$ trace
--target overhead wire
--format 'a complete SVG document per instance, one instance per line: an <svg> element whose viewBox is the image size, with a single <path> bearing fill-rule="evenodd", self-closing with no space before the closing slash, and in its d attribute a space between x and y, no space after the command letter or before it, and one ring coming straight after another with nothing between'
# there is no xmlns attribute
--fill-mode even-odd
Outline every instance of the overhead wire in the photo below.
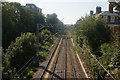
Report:
<svg viewBox="0 0 120 80"><path fill-rule="evenodd" d="M25 69L25 67L36 55L36 54L30 58L22 67L22 68L19 69L16 73L12 75L12 78L18 74L24 67Z"/></svg>
<svg viewBox="0 0 120 80"><path fill-rule="evenodd" d="M15 77L17 75L20 76L33 61L31 61L35 56L37 57L36 54L30 58L22 67L23 67L18 70L16 73L12 75L12 78ZM48 36L44 41L46 41L49 37L56 35L57 33L55 33L54 35ZM20 75L18 75L19 72L21 72ZM22 72L21 71L22 69L24 69ZM31 61L31 63L29 63ZM29 63L29 64L28 63ZM27 64L28 64L28 65ZM26 67L26 68L25 67ZM25 68L25 69L24 69Z"/></svg>
<svg viewBox="0 0 120 80"><path fill-rule="evenodd" d="M86 49L90 54L98 63L108 74L109 76L110 74L110 77L114 80L115 80L115 79L107 69L100 63L92 53L91 51L87 49L85 45L84 45ZM76 41L75 44L83 51L84 51L77 43Z"/></svg>

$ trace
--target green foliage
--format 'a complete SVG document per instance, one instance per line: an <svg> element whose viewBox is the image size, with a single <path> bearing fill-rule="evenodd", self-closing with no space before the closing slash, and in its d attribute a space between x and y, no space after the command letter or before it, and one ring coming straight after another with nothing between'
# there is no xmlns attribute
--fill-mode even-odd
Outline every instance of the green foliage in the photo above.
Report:
<svg viewBox="0 0 120 80"><path fill-rule="evenodd" d="M120 1L113 1L115 2L110 2L110 5L112 5L114 9L118 12L119 12L118 14L120 15L120 5ZM120 16L119 17L118 15L119 23L120 21Z"/></svg>
<svg viewBox="0 0 120 80"><path fill-rule="evenodd" d="M54 26L47 29L41 31L40 34L40 41L38 45L39 45L40 52L39 53L40 61L46 60L45 59L45 58L48 54L49 53L49 49L51 45L53 42L52 34L56 33L63 25L63 23L58 19L56 14L54 13L46 17L41 13L36 12L35 10L23 7L21 4L14 2L8 3L10 2L2 2L2 14L3 23L2 21L3 26L2 31L3 36L2 40L3 42L2 47L4 48L4 52L2 56L3 56L3 78L9 78L9 79L17 72L22 68L25 63L33 57L36 53L36 37L34 33L36 33L36 24L43 24L43 25L47 23L48 25L50 24L54 25ZM35 67L35 62L36 61L32 62L32 68L31 66L27 67L27 69L22 75L23 78L21 79L25 79L28 77L32 77L30 76L34 73L32 72L36 66ZM21 78L21 76L16 76L19 78ZM17 80L16 77L13 79ZM46 20L48 22L45 22L45 18ZM30 33L31 32L33 33ZM18 37L19 36L21 37Z"/></svg>
<svg viewBox="0 0 120 80"><path fill-rule="evenodd" d="M119 29L116 33L112 34L112 32L108 27L104 19L102 19L99 17L89 16L85 16L87 17L82 17L81 19L76 22L75 27L73 30L74 32L72 34L74 38L74 40L76 40L80 47L81 43L82 43L83 46L81 46L83 48L84 52L82 52L80 51L81 54L80 54L86 62L88 67L95 78L97 77L98 79L102 80L102 79L104 80L104 78L109 76L110 78L109 74L102 68L104 67L107 70L113 75L116 80L119 80L119 76L120 60L120 40L119 35L120 37L120 33ZM86 48L91 50L95 55L95 56L97 59L97 61L92 57L88 54L90 54ZM98 63L98 61L100 62L103 66L103 67L99 64Z"/></svg>
<svg viewBox="0 0 120 80"><path fill-rule="evenodd" d="M24 33L19 37L17 37L15 43L12 42L11 44L6 51L5 55L4 53L3 56L4 54L3 61L4 59L3 64L4 69L3 72L3 78L7 78L7 76L11 76L9 75L19 70L30 58L36 54L36 43L35 45L36 41L36 36L34 34L30 33Z"/></svg>
<svg viewBox="0 0 120 80"><path fill-rule="evenodd" d="M21 7L21 4L14 2L16 3L3 2L2 5L2 15L3 13L2 17L3 21L2 23L3 29L2 27L3 31L2 29L3 38L2 39L3 43L2 45L4 49L5 47L5 49L10 45L11 41L15 41L15 38L21 34L22 33L27 32L31 32L35 33L36 31L36 25L37 23L41 24L45 24L45 16L41 13L39 13L31 9L23 7L22 5Z"/></svg>
<svg viewBox="0 0 120 80"><path fill-rule="evenodd" d="M5 47L5 49L10 45L11 41L15 41L15 38L21 34L22 33L28 32L32 32L35 33L36 31L36 24L42 24L45 25L43 24L53 25L49 27L49 29L52 33L53 34L57 32L63 31L59 29L61 29L62 26L63 28L63 23L58 19L56 14L55 13L51 14L48 14L46 17L41 13L36 12L35 10L23 7L20 3L12 2L11 3L7 2L2 2L2 15L3 13L2 18L3 20L2 25L3 23L2 27L3 25L2 31L3 37L2 39L3 43L2 45L4 49ZM45 21L46 18L46 23Z"/></svg>
<svg viewBox="0 0 120 80"><path fill-rule="evenodd" d="M41 60L40 61L46 60L45 59L49 52L49 49L51 45L53 42L52 35L50 31L46 29L44 31L43 29L40 33L40 44L39 42L40 46L40 50L39 55L41 56Z"/></svg>
<svg viewBox="0 0 120 80"><path fill-rule="evenodd" d="M101 62L105 67L107 69L112 73L113 73L115 78L119 80L119 75L120 71L119 73L120 63L120 38L119 37L115 37L114 44L113 42L108 44L109 43L106 43L102 45L101 45L100 49L101 47L101 51L103 54L100 61L101 61ZM114 36L119 36L119 34L114 34Z"/></svg>
<svg viewBox="0 0 120 80"><path fill-rule="evenodd" d="M47 14L46 19L46 23L49 25L53 25L48 29L53 33L51 34L56 34L54 33L59 32L59 34L61 30L62 32L61 28L62 29L64 24L62 23L64 22L62 22L58 19L56 14L54 13L52 14ZM53 26L53 27L52 28L52 26Z"/></svg>
<svg viewBox="0 0 120 80"><path fill-rule="evenodd" d="M86 37L86 39L88 42L88 43L90 46L93 52L98 51L100 46L104 43L107 42L109 42L111 37L110 31L105 21L103 21L105 20L99 17L98 18L91 16L86 16L86 17L81 19L79 22L79 31L78 32L80 33L76 33L78 37L80 35L86 36L84 38ZM98 53L97 55L99 55Z"/></svg>
<svg viewBox="0 0 120 80"><path fill-rule="evenodd" d="M36 55L36 38L35 34L31 33L24 33L19 37L17 37L15 42L12 42L8 48L7 50L6 48L6 53L3 53L3 78L10 78L15 75L15 73L19 71L23 65L25 65L31 58L32 57L35 55ZM49 49L51 45L51 42L54 40L50 37L52 36L50 31L46 29L44 31L43 29L40 33L40 40L41 40L39 44L40 44L39 47L40 47L39 56L40 61L44 61L49 52ZM30 78L33 74L33 71L36 66L34 63L35 63L35 60L32 64L32 66L29 66L27 67L25 72L23 74L22 72L22 77L20 76L14 77L15 80L17 77L21 78L26 79Z"/></svg>
<svg viewBox="0 0 120 80"><path fill-rule="evenodd" d="M27 74L26 78L24 79L29 79L27 78L31 79L33 74L34 74L34 71L30 70L29 71Z"/></svg>
<svg viewBox="0 0 120 80"><path fill-rule="evenodd" d="M116 9L114 10L120 11L120 1L116 1L114 2L110 2L110 4Z"/></svg>
<svg viewBox="0 0 120 80"><path fill-rule="evenodd" d="M47 55L48 55L49 52L48 52L44 50L44 51L39 52L39 54L41 57L40 62L41 60L41 62L45 60Z"/></svg>
<svg viewBox="0 0 120 80"><path fill-rule="evenodd" d="M3 45L2 43L3 47L3 48L7 48L8 47L5 47L9 45L11 41L13 41L16 36L16 33L14 27L15 29L15 25L19 17L18 18L19 14L20 13L18 13L16 8L12 5L7 2L3 3L2 4L2 21L3 19L2 26L3 31L2 29L3 39L2 37ZM10 35L12 36L9 36Z"/></svg>
<svg viewBox="0 0 120 80"><path fill-rule="evenodd" d="M112 63L112 58L114 54L113 53L114 50L113 49L114 47L110 44L106 43L102 45L101 46L101 51L103 54L100 59L100 61L104 67L108 70L111 70L112 69L114 65ZM102 75L103 73L103 71L99 71L101 72ZM106 74L107 74L107 73L106 72Z"/></svg>
<svg viewBox="0 0 120 80"><path fill-rule="evenodd" d="M52 39L52 35L50 31L46 29L45 29L41 31L39 35L40 35L40 39L39 39L41 44L44 45L48 45L49 47L49 44L53 42ZM48 42L49 42L49 43L48 44Z"/></svg>
<svg viewBox="0 0 120 80"><path fill-rule="evenodd" d="M46 20L47 24L51 24L54 25L58 23L58 19L56 14L54 13L52 14L47 14Z"/></svg>

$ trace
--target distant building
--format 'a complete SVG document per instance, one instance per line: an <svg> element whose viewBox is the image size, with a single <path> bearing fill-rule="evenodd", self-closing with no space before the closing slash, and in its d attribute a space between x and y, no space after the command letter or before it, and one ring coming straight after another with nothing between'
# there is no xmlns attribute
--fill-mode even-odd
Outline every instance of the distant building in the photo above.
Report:
<svg viewBox="0 0 120 80"><path fill-rule="evenodd" d="M113 11L113 7L110 3L109 6L109 10L107 11L102 11L102 8L97 6L96 9L96 13L94 14L90 11L90 15L94 15L97 17L99 16L107 20L105 21L107 22L109 27L114 30L113 31L113 32L117 32L115 30L115 28L119 28L120 30L120 21L118 17L120 17L120 12L115 12Z"/></svg>
<svg viewBox="0 0 120 80"><path fill-rule="evenodd" d="M32 9L40 13L42 13L42 9L38 7L34 4L26 4L26 6L24 7Z"/></svg>
<svg viewBox="0 0 120 80"><path fill-rule="evenodd" d="M93 15L93 11L91 9L90 13L91 17Z"/></svg>
<svg viewBox="0 0 120 80"><path fill-rule="evenodd" d="M100 13L99 12L98 16L102 16L100 17L105 18L108 24L120 24L119 21L118 16L120 16L116 13L111 13L108 11L104 11Z"/></svg>
<svg viewBox="0 0 120 80"><path fill-rule="evenodd" d="M98 7L97 5L96 10L96 14L102 13L101 12L101 7Z"/></svg>
<svg viewBox="0 0 120 80"><path fill-rule="evenodd" d="M108 24L120 24L120 22L118 18L120 15L118 13L114 12L113 13L113 8L109 3L109 11L101 11L100 6L99 9L97 7L96 9L98 9L98 10L96 10L96 16L102 16L100 17L105 18Z"/></svg>

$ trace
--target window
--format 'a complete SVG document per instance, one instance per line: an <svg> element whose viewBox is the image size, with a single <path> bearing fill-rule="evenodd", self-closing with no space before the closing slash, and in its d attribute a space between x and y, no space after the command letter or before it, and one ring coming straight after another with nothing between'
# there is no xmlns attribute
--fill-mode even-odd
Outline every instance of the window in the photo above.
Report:
<svg viewBox="0 0 120 80"><path fill-rule="evenodd" d="M111 16L111 21L110 22L114 23L115 21L115 17L113 16Z"/></svg>
<svg viewBox="0 0 120 80"><path fill-rule="evenodd" d="M111 16L108 16L107 18L107 22L110 23L111 19Z"/></svg>

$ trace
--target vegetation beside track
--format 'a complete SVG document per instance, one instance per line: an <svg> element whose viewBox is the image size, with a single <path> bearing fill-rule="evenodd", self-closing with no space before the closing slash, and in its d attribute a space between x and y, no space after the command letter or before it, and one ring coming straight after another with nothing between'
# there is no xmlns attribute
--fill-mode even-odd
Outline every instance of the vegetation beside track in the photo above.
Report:
<svg viewBox="0 0 120 80"><path fill-rule="evenodd" d="M119 61L120 55L120 48L119 50L120 42L119 36L120 31L116 32L117 33L112 33L112 32L107 25L107 24L104 19L103 19L99 17L97 18L93 16L85 16L87 17L82 17L81 19L77 21L75 25L72 27L71 28L69 33L72 37L74 41L75 42L79 45L77 46L76 44L75 50L79 52L80 52L80 54L86 62L88 67L91 71L92 74L94 78L98 78L99 79L104 80L104 78L108 78L106 77L112 78L112 77L119 80L119 76L120 60ZM95 56L94 57L92 56L91 55L91 54ZM102 65L102 66L99 64L100 62ZM77 47L81 47L79 48Z"/></svg>
<svg viewBox="0 0 120 80"><path fill-rule="evenodd" d="M16 41L11 43L11 44L6 51L7 52L3 54L3 78L10 78L8 79L13 78L11 79L17 78L24 79L31 78L34 72L37 70L38 66L36 62L36 59L38 59L36 55L36 45L37 45L39 44L36 44L36 38L35 34L31 33L24 33L22 34L21 35L21 36L16 38ZM44 44L45 45L41 45L44 43L42 42L39 43L40 50L39 53L39 61L41 62L45 60L47 55L48 55L49 51L50 48L52 44L51 41L52 41L53 43L54 39L53 40L52 37L48 38L47 39ZM46 30L42 30L44 31L40 32L45 34L40 36L45 37L47 34L47 36L51 36L51 34L46 33L50 31ZM43 40L43 42L46 38L42 38Z"/></svg>
<svg viewBox="0 0 120 80"><path fill-rule="evenodd" d="M60 33L64 24L57 18L57 14L53 13L54 14L47 14L46 18L45 16L42 12L40 13L32 9L26 8L19 3L15 2L9 2L5 1L3 2L2 3L2 21L3 19L2 28L2 37L3 35L2 42L2 49L3 47L2 56L2 78L5 79L14 79L19 78L23 80L26 79L31 78L31 77L35 70L36 71L38 67L37 62L38 64L38 59L36 55L37 51L36 47L39 46L39 57L40 61L44 61L49 52L49 50L52 45L54 40L55 40L55 36L54 34L58 32L58 34ZM41 28L39 32L40 32L39 44L36 44L36 30L37 24L39 24L44 25L40 27L46 26L43 28ZM47 27L46 25L47 23Z"/></svg>

